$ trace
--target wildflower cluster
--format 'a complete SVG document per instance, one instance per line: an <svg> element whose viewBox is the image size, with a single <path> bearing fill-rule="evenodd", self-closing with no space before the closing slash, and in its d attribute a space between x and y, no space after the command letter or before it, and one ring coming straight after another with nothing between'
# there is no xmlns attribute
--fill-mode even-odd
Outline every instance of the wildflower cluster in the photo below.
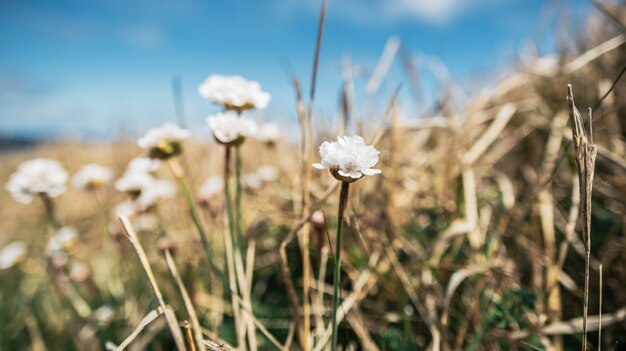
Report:
<svg viewBox="0 0 626 351"><path fill-rule="evenodd" d="M182 141L188 138L190 134L187 130L183 129L176 125L171 123L165 123L162 127L150 129L144 136L138 139L137 143L140 148L147 151L149 158L165 160L178 155L182 152Z"/></svg>
<svg viewBox="0 0 626 351"><path fill-rule="evenodd" d="M257 129L257 125L253 120L243 117L232 111L225 112L207 117L207 121L208 126L213 132L214 138L218 143L230 146L237 146L244 142L245 138L253 136Z"/></svg>
<svg viewBox="0 0 626 351"><path fill-rule="evenodd" d="M64 168L58 161L42 158L37 158L23 162L19 167L17 171L11 175L9 182L6 184L6 188L11 194L16 201L26 204L30 203L34 196L42 195L47 196L52 198L61 195L66 189L66 183L68 179L68 175Z"/></svg>
<svg viewBox="0 0 626 351"><path fill-rule="evenodd" d="M258 82L247 80L240 76L226 76L214 74L208 77L198 88L199 94L206 99L219 104L228 110L233 110L241 113L242 111L255 108L262 109L266 108L270 100L270 95L262 90Z"/></svg>
<svg viewBox="0 0 626 351"><path fill-rule="evenodd" d="M90 163L82 167L80 171L73 176L72 181L74 187L78 189L93 190L107 185L111 181L113 174L110 169L94 163Z"/></svg>
<svg viewBox="0 0 626 351"><path fill-rule="evenodd" d="M147 211L162 200L173 197L175 193L174 185L169 181L155 178L152 173L157 170L158 161L148 159L144 157L139 157L130 162L126 171L115 183L116 190L129 194L130 200L119 205L115 210L116 214L123 214L130 215Z"/></svg>

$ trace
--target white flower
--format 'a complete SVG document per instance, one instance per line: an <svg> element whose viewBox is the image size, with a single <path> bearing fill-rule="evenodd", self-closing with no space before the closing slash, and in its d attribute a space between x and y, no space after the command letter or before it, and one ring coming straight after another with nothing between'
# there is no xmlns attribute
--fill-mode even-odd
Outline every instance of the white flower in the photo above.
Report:
<svg viewBox="0 0 626 351"><path fill-rule="evenodd" d="M242 181L245 187L249 189L255 190L260 188L261 187L263 182L261 178L255 173L249 173L251 174L247 174L242 177Z"/></svg>
<svg viewBox="0 0 626 351"><path fill-rule="evenodd" d="M224 182L222 177L218 176L212 176L205 180L201 187L199 191L199 197L202 199L209 199L216 195L220 195L224 190Z"/></svg>
<svg viewBox="0 0 626 351"><path fill-rule="evenodd" d="M147 150L150 158L165 159L178 155L182 152L181 142L190 136L190 132L172 123L165 123L162 127L150 129L144 136L138 139L137 143L140 148Z"/></svg>
<svg viewBox="0 0 626 351"><path fill-rule="evenodd" d="M25 243L20 241L16 241L9 244L0 250L0 270L8 269L14 266L20 262L26 257L27 253L27 247Z"/></svg>
<svg viewBox="0 0 626 351"><path fill-rule="evenodd" d="M154 179L151 183L146 184L142 190L138 198L134 200L140 211L146 211L160 201L166 199L173 197L175 193L175 188L171 181L163 180L158 180Z"/></svg>
<svg viewBox="0 0 626 351"><path fill-rule="evenodd" d="M170 181L164 180L159 180L154 178L149 174L136 171L127 171L116 183L116 189L130 194L133 200L130 206L125 203L118 205L117 211L113 211L118 218L121 214L129 216L138 212L142 212L147 210L161 200L173 197L175 193L175 187Z"/></svg>
<svg viewBox="0 0 626 351"><path fill-rule="evenodd" d="M154 182L154 178L150 174L138 171L132 171L128 170L120 179L118 179L115 184L115 188L119 191L126 192L137 195L141 193L144 188Z"/></svg>
<svg viewBox="0 0 626 351"><path fill-rule="evenodd" d="M255 122L253 120L238 116L236 112L228 111L227 112L214 115L207 117L207 123L209 128L211 129L216 140L221 143L231 145L237 145L244 141L246 137L252 136L256 131L257 127Z"/></svg>
<svg viewBox="0 0 626 351"><path fill-rule="evenodd" d="M122 216L129 218L134 217L137 213L138 212L137 207L135 203L129 200L128 200L121 203L114 207L112 211L113 215L116 219Z"/></svg>
<svg viewBox="0 0 626 351"><path fill-rule="evenodd" d="M64 227L59 229L56 234L49 239L47 247L47 250L49 253L61 251L61 250L69 247L76 242L77 237L78 233L76 229L71 227Z"/></svg>
<svg viewBox="0 0 626 351"><path fill-rule="evenodd" d="M255 138L262 142L270 144L275 143L281 138L281 131L280 127L276 124L272 123L266 123L260 125L256 133L255 134Z"/></svg>
<svg viewBox="0 0 626 351"><path fill-rule="evenodd" d="M58 161L42 158L35 159L26 161L21 164L16 172L12 174L5 187L11 194L16 201L27 204L31 202L34 196L44 194L50 197L56 197L63 193L66 189L65 185L69 175Z"/></svg>
<svg viewBox="0 0 626 351"><path fill-rule="evenodd" d="M78 173L76 173L72 179L73 186L78 189L91 189L106 185L108 183L111 181L113 175L110 169L99 165L94 163L84 165Z"/></svg>
<svg viewBox="0 0 626 351"><path fill-rule="evenodd" d="M102 305L102 306L95 310L91 316L94 320L100 324L105 325L107 325L114 319L115 315L114 310L108 305Z"/></svg>
<svg viewBox="0 0 626 351"><path fill-rule="evenodd" d="M131 172L150 173L156 172L161 166L161 161L157 159L152 159L147 157L138 157L132 160L127 166L127 170Z"/></svg>
<svg viewBox="0 0 626 351"><path fill-rule="evenodd" d="M273 166L267 165L266 165L259 167L255 172L255 174L264 182L270 182L274 181L278 179L278 175L279 173L277 168Z"/></svg>
<svg viewBox="0 0 626 351"><path fill-rule="evenodd" d="M254 172L243 176L243 182L246 187L253 190L258 189L266 182L270 182L275 181L278 177L278 170L273 166L266 165L260 167Z"/></svg>
<svg viewBox="0 0 626 351"><path fill-rule="evenodd" d="M319 149L320 155L322 159L320 163L314 163L312 166L318 169L329 169L336 179L349 182L359 179L364 175L371 175L380 174L381 170L372 168L379 160L379 151L371 145L365 145L363 138L359 136L339 136L337 142L324 142Z"/></svg>
<svg viewBox="0 0 626 351"><path fill-rule="evenodd" d="M90 267L86 264L78 261L72 261L69 272L70 277L73 281L81 283L85 281L92 276L92 271Z"/></svg>
<svg viewBox="0 0 626 351"><path fill-rule="evenodd" d="M322 211L318 210L311 215L311 222L316 229L322 231L320 230L325 230L326 223L325 221L325 217Z"/></svg>
<svg viewBox="0 0 626 351"><path fill-rule="evenodd" d="M258 82L247 80L240 76L211 75L201 84L198 87L199 94L203 97L211 101L221 104L225 109L241 111L254 108L261 109L266 108L270 100L270 95L262 90Z"/></svg>

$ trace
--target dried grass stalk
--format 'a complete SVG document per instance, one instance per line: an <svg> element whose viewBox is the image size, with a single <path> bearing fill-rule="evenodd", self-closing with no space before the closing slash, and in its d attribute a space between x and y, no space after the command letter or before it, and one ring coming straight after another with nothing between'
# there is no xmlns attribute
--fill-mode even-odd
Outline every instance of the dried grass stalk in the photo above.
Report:
<svg viewBox="0 0 626 351"><path fill-rule="evenodd" d="M570 111L570 119L575 157L580 185L579 189L581 196L582 210L583 238L585 246L585 273L583 311L583 341L582 350L587 351L587 322L589 291L589 278L591 243L591 208L593 180L597 148L593 141L593 130L591 109L589 109L589 139L584 128L584 123L580 114L575 105L572 86L568 84L568 95L567 99Z"/></svg>
<svg viewBox="0 0 626 351"><path fill-rule="evenodd" d="M146 254L127 217L123 216L120 216L120 220L128 239L134 248L147 275L152 288L159 303L165 314L166 319L171 332L178 349L182 351L186 349L183 336L175 316L173 313L167 313L167 306L164 301L163 296L157 283L153 272L151 268Z"/></svg>

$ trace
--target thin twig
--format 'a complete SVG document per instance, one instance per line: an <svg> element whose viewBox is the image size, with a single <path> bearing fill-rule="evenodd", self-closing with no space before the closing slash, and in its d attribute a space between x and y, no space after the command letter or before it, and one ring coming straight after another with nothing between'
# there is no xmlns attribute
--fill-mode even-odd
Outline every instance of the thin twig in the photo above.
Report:
<svg viewBox="0 0 626 351"><path fill-rule="evenodd" d="M108 342L107 345L107 349L111 349L117 351L122 351L126 349L135 339L143 330L144 328L154 321L161 315L163 314L163 309L160 307L156 309L151 311L146 315L142 319L136 327L122 342L119 346L115 346Z"/></svg>
<svg viewBox="0 0 626 351"><path fill-rule="evenodd" d="M193 335L192 334L192 329L189 321L184 320L185 336L186 336L190 349L190 351L197 351ZM202 343L200 343L200 351L202 348Z"/></svg>
<svg viewBox="0 0 626 351"><path fill-rule="evenodd" d="M602 264L600 264L599 269L599 291L598 324L598 346L597 344L598 351L601 351L602 345L602 307L603 295L602 297L603 291L603 268Z"/></svg>
<svg viewBox="0 0 626 351"><path fill-rule="evenodd" d="M370 268L362 272L353 284L352 292L343 300L338 310L337 321L341 322L345 316L353 307L357 306L360 301L367 296L369 292L376 284L376 277L371 274L375 271L375 267L379 264L380 252L376 251L370 257L368 264ZM325 348L327 343L331 340L332 334L332 325L328 325L324 333L313 350L314 351L320 351ZM318 287L318 289L324 289L324 287Z"/></svg>
<svg viewBox="0 0 626 351"><path fill-rule="evenodd" d="M315 100L316 87L321 47L327 7L327 0L323 0L321 6L313 65L310 92L306 129L304 176L303 185L303 203L302 210L305 214L309 209L309 203L310 195L309 186L311 178L312 149L313 145ZM301 244L303 268L303 323L300 343L304 351L308 351L310 347L310 305L309 294L311 278L311 270L309 246L310 226L306 224L301 235Z"/></svg>
<svg viewBox="0 0 626 351"><path fill-rule="evenodd" d="M246 313L255 326L260 330L262 334L266 336L268 339L277 349L286 351L287 349L275 338L259 320L255 317L253 312L249 308L246 304L245 301L238 297L237 298L239 302L242 307L242 311Z"/></svg>
<svg viewBox="0 0 626 351"><path fill-rule="evenodd" d="M193 331L196 346L198 350L203 350L202 341L203 339L200 325L197 314L190 297L188 292L183 283L170 251L169 249L165 249L164 252L165 258L170 271L176 282L182 297L186 309L191 320L191 324Z"/></svg>
<svg viewBox="0 0 626 351"><path fill-rule="evenodd" d="M310 212L305 216L294 226L289 234L285 237L281 243L279 251L283 278L287 292L288 299L290 308L291 308L296 326L296 330L300 336L301 334L301 325L300 312L297 295L291 277L291 272L289 265L286 249L288 244L293 240L302 227L308 223L315 212L320 208L322 203L332 194L339 184L338 182L334 182L322 197L317 205L312 207Z"/></svg>
<svg viewBox="0 0 626 351"><path fill-rule="evenodd" d="M625 65L620 72L616 78L613 82L611 86L602 97L601 97L593 108L593 110L597 111L599 107L600 107L602 103L609 95L615 88L617 84L622 77L623 75L626 71L626 65Z"/></svg>
<svg viewBox="0 0 626 351"><path fill-rule="evenodd" d="M147 275L152 288L159 303L165 314L168 325L178 349L182 351L186 349L182 333L174 316L167 313L167 308L161 292L149 263L147 256L132 226L127 217L123 216L119 217L128 239L134 248Z"/></svg>

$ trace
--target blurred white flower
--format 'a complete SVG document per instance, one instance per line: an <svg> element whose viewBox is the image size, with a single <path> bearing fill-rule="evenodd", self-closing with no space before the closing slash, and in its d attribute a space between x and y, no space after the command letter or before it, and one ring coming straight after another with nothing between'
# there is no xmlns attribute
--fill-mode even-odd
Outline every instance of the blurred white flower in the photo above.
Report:
<svg viewBox="0 0 626 351"><path fill-rule="evenodd" d="M198 86L198 90L200 95L208 100L221 104L226 110L235 110L239 112L252 108L262 109L266 108L270 100L270 95L262 90L258 82L247 80L240 76L226 76L213 74L209 76L203 83Z"/></svg>
<svg viewBox="0 0 626 351"><path fill-rule="evenodd" d="M169 122L158 128L152 128L142 137L138 139L137 143L139 147L147 151L150 158L165 159L178 155L182 152L182 147L181 142L185 139L189 137L190 133L186 130L181 128L175 124Z"/></svg>
<svg viewBox="0 0 626 351"><path fill-rule="evenodd" d="M100 324L104 325L108 325L114 318L115 316L114 311L110 306L105 304L100 307L93 312L92 317L92 318Z"/></svg>
<svg viewBox="0 0 626 351"><path fill-rule="evenodd" d="M72 280L79 283L83 283L92 276L92 271L90 267L86 264L82 262L76 261L72 261L70 266L69 275Z"/></svg>
<svg viewBox="0 0 626 351"><path fill-rule="evenodd" d="M119 191L128 193L132 196L139 196L143 189L148 186L153 182L154 182L154 178L150 174L138 171L128 171L123 174L123 176L117 180L115 184L115 188Z"/></svg>
<svg viewBox="0 0 626 351"><path fill-rule="evenodd" d="M113 175L110 169L99 165L94 163L84 165L78 173L76 173L72 179L73 186L78 189L88 189L86 190L97 188L103 186L107 184L111 181Z"/></svg>
<svg viewBox="0 0 626 351"><path fill-rule="evenodd" d="M115 206L112 211L114 218L116 219L122 216L129 218L134 217L137 213L137 207L135 203L129 200L127 200Z"/></svg>
<svg viewBox="0 0 626 351"><path fill-rule="evenodd" d="M255 174L264 182L270 182L274 181L278 179L279 172L277 168L273 166L268 165L264 165L256 169Z"/></svg>
<svg viewBox="0 0 626 351"><path fill-rule="evenodd" d="M20 262L26 257L27 253L27 247L25 243L20 241L16 241L9 244L0 250L0 270L8 269L14 266Z"/></svg>
<svg viewBox="0 0 626 351"><path fill-rule="evenodd" d="M257 132L255 134L255 138L262 142L269 144L275 143L279 141L281 137L281 128L277 124L273 123L264 123L266 124L261 124L258 128Z"/></svg>
<svg viewBox="0 0 626 351"><path fill-rule="evenodd" d="M64 168L58 161L42 158L37 158L23 162L11 176L5 187L16 201L27 204L31 202L34 196L44 194L50 197L55 197L65 192L68 175Z"/></svg>
<svg viewBox="0 0 626 351"><path fill-rule="evenodd" d="M147 210L162 200L172 198L175 193L175 188L171 181L163 180L158 180L154 179L149 183L147 185L146 183L139 196L134 200L140 211L145 211Z"/></svg>
<svg viewBox="0 0 626 351"><path fill-rule="evenodd" d="M311 215L311 222L316 230L317 230L321 231L326 229L325 217L322 211L318 210Z"/></svg>
<svg viewBox="0 0 626 351"><path fill-rule="evenodd" d="M47 245L47 250L49 253L56 252L60 251L69 247L75 243L78 235L77 229L70 227L63 227L57 231L55 235L50 238Z"/></svg>
<svg viewBox="0 0 626 351"><path fill-rule="evenodd" d="M381 170L372 168L379 160L379 151L373 146L369 145L365 145L363 138L359 136L339 136L337 142L331 142L325 141L319 148L320 155L322 159L320 163L314 163L312 166L318 169L329 169L335 178L342 181L351 182L360 178L364 175L371 175L380 174Z"/></svg>
<svg viewBox="0 0 626 351"><path fill-rule="evenodd" d="M200 198L205 200L217 195L221 195L224 190L224 182L222 177L218 176L212 176L205 180L200 189L198 193Z"/></svg>
<svg viewBox="0 0 626 351"><path fill-rule="evenodd" d="M150 173L156 172L161 166L161 161L157 159L153 159L146 157L141 156L131 160L127 167L127 171L131 172Z"/></svg>
<svg viewBox="0 0 626 351"><path fill-rule="evenodd" d="M278 172L277 167L266 165L259 167L255 172L244 175L242 179L243 183L247 188L255 190L260 188L266 182L270 182L275 181L278 177Z"/></svg>
<svg viewBox="0 0 626 351"><path fill-rule="evenodd" d="M243 117L238 116L236 112L228 111L227 112L221 113L207 117L207 122L208 126L212 131L215 138L220 143L228 145L237 145L242 143L246 137L253 136L257 128L256 124L253 120Z"/></svg>
<svg viewBox="0 0 626 351"><path fill-rule="evenodd" d="M126 192L132 197L132 202L119 204L114 211L114 215L118 217L122 214L129 217L138 212L142 212L147 210L161 200L173 197L175 193L175 188L171 181L156 179L149 174L137 171L127 171L115 184L117 190Z"/></svg>
<svg viewBox="0 0 626 351"><path fill-rule="evenodd" d="M255 173L251 173L243 176L242 179L243 184L246 188L254 190L258 189L262 186L263 182L261 178Z"/></svg>

